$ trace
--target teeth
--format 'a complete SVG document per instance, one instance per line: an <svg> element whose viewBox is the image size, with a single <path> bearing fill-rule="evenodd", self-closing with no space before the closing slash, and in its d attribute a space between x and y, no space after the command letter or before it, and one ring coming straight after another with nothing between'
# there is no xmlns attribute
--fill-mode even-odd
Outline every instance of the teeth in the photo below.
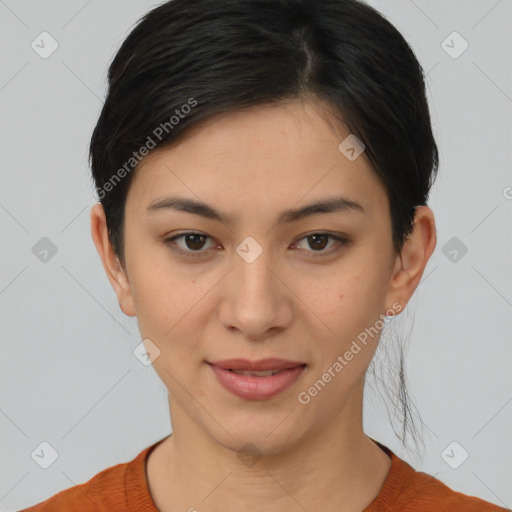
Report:
<svg viewBox="0 0 512 512"><path fill-rule="evenodd" d="M278 370L256 371L251 371L235 370L233 369L229 371L231 371L237 374L241 375L245 375L262 377L266 377L274 375L282 370Z"/></svg>

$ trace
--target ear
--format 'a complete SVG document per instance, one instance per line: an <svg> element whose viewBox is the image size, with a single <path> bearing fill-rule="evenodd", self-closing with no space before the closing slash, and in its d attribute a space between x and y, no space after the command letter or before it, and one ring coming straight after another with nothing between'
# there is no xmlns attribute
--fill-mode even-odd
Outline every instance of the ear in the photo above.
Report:
<svg viewBox="0 0 512 512"><path fill-rule="evenodd" d="M430 208L424 205L416 207L413 230L404 243L401 253L396 257L395 264L388 291L386 302L387 310L393 310L392 304L399 303L403 311L412 296L420 281L428 261L436 246L437 239L434 215Z"/></svg>
<svg viewBox="0 0 512 512"><path fill-rule="evenodd" d="M104 210L102 205L99 203L94 205L91 211L91 234L108 278L118 298L118 302L123 303L123 312L129 316L136 316L129 282L126 271L121 264L118 257L115 253L108 237L108 232Z"/></svg>

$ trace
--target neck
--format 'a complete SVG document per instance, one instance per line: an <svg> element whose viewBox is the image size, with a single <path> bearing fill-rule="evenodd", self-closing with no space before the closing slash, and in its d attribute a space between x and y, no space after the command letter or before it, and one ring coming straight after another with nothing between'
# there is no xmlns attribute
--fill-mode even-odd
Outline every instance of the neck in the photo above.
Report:
<svg viewBox="0 0 512 512"><path fill-rule="evenodd" d="M330 510L339 512L361 510L367 507L378 494L389 471L391 462L388 456L364 434L362 427L362 400L364 383L356 387L343 408L328 424L290 444L278 435L279 427L270 435L252 436L250 442L258 448L251 454L246 446L242 457L239 450L246 444L242 441L232 446L234 439L219 426L218 432L221 442L179 409L173 410L173 434L162 444L167 446L162 456L153 499L162 512L194 509L212 511L234 512L241 510ZM283 423L293 420L293 412Z"/></svg>

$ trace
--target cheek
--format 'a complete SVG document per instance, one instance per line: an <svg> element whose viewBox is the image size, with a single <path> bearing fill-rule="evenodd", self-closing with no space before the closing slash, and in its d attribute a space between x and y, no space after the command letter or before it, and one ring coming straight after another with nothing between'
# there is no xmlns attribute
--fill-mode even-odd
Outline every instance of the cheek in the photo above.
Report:
<svg viewBox="0 0 512 512"><path fill-rule="evenodd" d="M381 311L382 301L378 288L378 276L367 271L359 273L353 273L347 278L338 280L332 284L331 292L325 294L323 299L325 324L329 326L329 331L325 331L322 345L317 345L318 355L315 371L311 378L312 383L324 377L330 379L327 392L322 391L323 398L317 405L329 409L333 403L341 404L348 394L357 380L361 378L373 357L380 335L380 330L375 330L376 321Z"/></svg>
<svg viewBox="0 0 512 512"><path fill-rule="evenodd" d="M192 350L194 341L201 338L208 316L205 312L208 302L209 293L215 286L219 279L218 273L212 272L198 277L197 273L187 272L172 262L170 258L161 255L157 258L139 251L131 273L131 289L136 311L139 330L142 337L151 339L160 349L164 354L174 354L177 358L179 353L186 353Z"/></svg>
<svg viewBox="0 0 512 512"><path fill-rule="evenodd" d="M165 262L158 262L148 254L139 253L133 259L131 271L131 291L136 311L140 331L142 336L150 338L154 337L163 341L165 334L186 312L186 303L184 290L185 286L184 280L175 272L171 272Z"/></svg>
<svg viewBox="0 0 512 512"><path fill-rule="evenodd" d="M351 342L367 329L374 325L383 309L386 295L386 288L385 283L375 271L375 267L364 267L359 270L351 272L350 275L342 276L333 280L330 290L327 290L322 299L324 317L332 332L336 334L333 349L338 351L350 346Z"/></svg>
<svg viewBox="0 0 512 512"><path fill-rule="evenodd" d="M338 282L338 299L340 304L347 305L347 307L356 307L371 314L381 309L387 295L388 279L388 271L383 257L384 251L379 251L375 242L358 251L354 252L353 257L347 265L347 271L345 276L341 276Z"/></svg>

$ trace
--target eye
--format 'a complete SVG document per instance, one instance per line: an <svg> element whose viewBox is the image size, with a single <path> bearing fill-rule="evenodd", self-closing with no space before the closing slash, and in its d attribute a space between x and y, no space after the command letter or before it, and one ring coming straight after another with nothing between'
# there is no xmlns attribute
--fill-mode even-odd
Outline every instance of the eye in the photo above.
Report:
<svg viewBox="0 0 512 512"><path fill-rule="evenodd" d="M171 246L174 251L187 257L195 257L200 256L203 251L199 250L204 246L205 240L211 238L209 236L202 233L190 232L185 232L163 240L166 244ZM184 245L180 246L176 241L178 240L183 241Z"/></svg>
<svg viewBox="0 0 512 512"><path fill-rule="evenodd" d="M206 239L212 239L208 235L197 232L184 232L163 240L167 245L171 246L172 250L186 257L197 257L207 250L202 250L205 246ZM324 250L329 239L333 240L338 243L333 245L345 246L349 244L349 240L345 238L328 233L317 232L303 237L293 245L297 245L303 240L307 240L309 245L313 250L305 250L308 252L317 253L312 257L319 257L328 256L337 250L332 248L326 251ZM182 242L181 246L178 241ZM218 243L216 247L220 247Z"/></svg>
<svg viewBox="0 0 512 512"><path fill-rule="evenodd" d="M321 254L315 254L314 257L321 257L331 255L335 250L330 249L326 251L323 250L327 244L330 238L338 243L333 246L339 245L343 246L348 244L350 240L328 233L317 232L319 233L313 233L304 237L298 241L307 240L308 246L315 250L308 252L319 253Z"/></svg>

